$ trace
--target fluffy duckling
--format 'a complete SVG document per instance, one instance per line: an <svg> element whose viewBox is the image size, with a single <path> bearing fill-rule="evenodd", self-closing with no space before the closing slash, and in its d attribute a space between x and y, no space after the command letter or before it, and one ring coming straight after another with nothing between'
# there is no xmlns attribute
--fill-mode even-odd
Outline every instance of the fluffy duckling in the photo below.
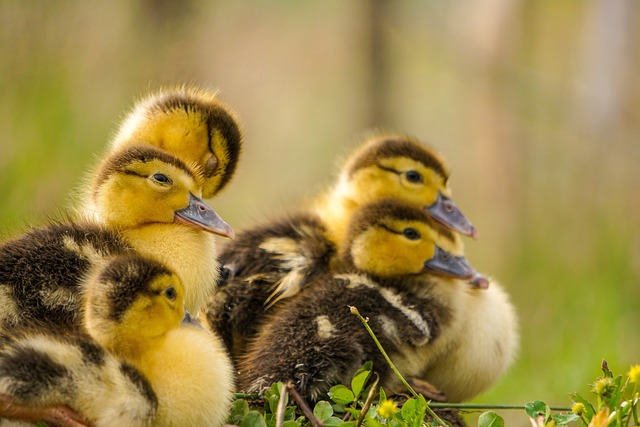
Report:
<svg viewBox="0 0 640 427"><path fill-rule="evenodd" d="M305 284L323 274L328 268L336 253L336 246L327 238L325 226L314 214L298 214L275 223L271 223L242 232L234 242L222 250L219 260L224 267L221 280L200 316L202 323L221 337L236 362L245 353L247 344L257 333L275 299L281 299L291 296L286 293L270 300L270 296L277 287L295 290L292 295ZM286 253L282 252L286 247Z"/></svg>
<svg viewBox="0 0 640 427"><path fill-rule="evenodd" d="M404 375L426 381L438 388L452 401L468 399L490 386L508 367L513 357L517 339L513 309L504 291L498 285L482 290L468 286L467 280L477 274L463 257L451 255L435 244L453 237L450 232L438 228L422 210L395 200L385 200L356 210L339 254L342 265L311 282L296 296L280 303L264 323L239 366L239 383L241 390L261 393L275 381L291 381L303 396L314 400L325 394L332 385L348 381L353 372L368 360L372 360L385 388L396 392L401 391L401 385L356 317L350 313L348 306L355 306L366 317L381 343Z"/></svg>
<svg viewBox="0 0 640 427"><path fill-rule="evenodd" d="M119 230L136 251L168 265L179 275L187 290L185 305L190 312L197 312L217 284L219 272L217 257L215 234L226 237L234 238L233 229L220 218L217 213L199 198L203 178L178 158L154 147L148 146L129 146L112 154L102 162L92 184L91 205L95 209L88 213L93 220Z"/></svg>
<svg viewBox="0 0 640 427"><path fill-rule="evenodd" d="M223 423L232 397L232 371L230 362L219 341L200 327L186 322L183 308L184 290L177 276L160 263L132 254L117 257L91 275L85 296L85 330L64 333L51 329L21 329L6 332L0 348L0 392L19 414L4 413L0 415L31 421L42 419L75 426L85 425L106 426L116 425L139 426L218 426ZM51 407L68 416L50 420Z"/></svg>
<svg viewBox="0 0 640 427"><path fill-rule="evenodd" d="M211 198L222 190L229 182L235 171L241 150L242 136L235 113L218 99L215 94L203 89L189 86L182 86L175 88L162 90L145 98L136 104L124 120L111 144L112 151L131 145L146 144L163 149L177 157L189 165L197 165L202 171L204 178L202 193L204 198Z"/></svg>
<svg viewBox="0 0 640 427"><path fill-rule="evenodd" d="M197 310L218 280L213 232L233 237L233 231L216 213L194 194L199 178L177 158L155 148L132 146L115 153L104 161L94 184L93 198L95 207L92 218L35 229L0 245L0 322L9 324L32 323L40 320L66 325L79 324L82 315L79 296L83 290L87 274L94 265L103 263L119 254L136 251L166 264L180 275L187 290L185 303L188 309Z"/></svg>
<svg viewBox="0 0 640 427"><path fill-rule="evenodd" d="M248 339L255 335L268 308L280 300L296 294L307 283L327 268L342 241L353 212L360 206L388 197L400 199L419 207L444 226L472 236L478 235L474 228L450 199L451 192L448 186L449 172L441 156L408 136L400 135L379 135L368 140L351 155L342 170L337 184L315 201L309 212L303 212L244 231L232 242L224 246L219 258L227 275L210 301L204 316L208 325L222 336L235 359L243 353ZM444 243L446 250L457 255L463 255L463 245L459 236L455 235ZM486 286L485 278L478 278L476 285Z"/></svg>
<svg viewBox="0 0 640 427"><path fill-rule="evenodd" d="M451 200L451 191L448 185L449 177L449 170L443 157L438 153L422 144L417 140L406 135L380 134L370 138L351 154L341 170L337 183L324 194L316 200L313 209L326 223L333 242L343 242L352 212L359 207L388 197L397 198L421 207L434 219L446 227L461 234L476 238L478 232Z"/></svg>

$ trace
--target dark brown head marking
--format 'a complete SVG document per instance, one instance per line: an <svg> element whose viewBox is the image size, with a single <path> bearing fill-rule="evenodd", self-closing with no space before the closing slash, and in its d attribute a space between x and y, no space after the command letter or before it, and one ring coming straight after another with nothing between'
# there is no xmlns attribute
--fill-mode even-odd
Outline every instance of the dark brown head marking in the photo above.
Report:
<svg viewBox="0 0 640 427"><path fill-rule="evenodd" d="M384 219L389 219L407 221L419 221L427 224L443 237L453 242L454 236L451 231L440 226L428 216L424 210L397 199L389 198L364 206L356 211L352 217L346 237L346 241L350 243L367 229L373 226L380 225Z"/></svg>
<svg viewBox="0 0 640 427"><path fill-rule="evenodd" d="M102 165L97 175L94 185L94 195L97 190L107 179L107 178L115 173L126 173L128 166L134 163L147 163L156 160L169 164L183 171L194 180L197 179L195 173L183 162L178 158L164 151L150 146L142 145L134 145L118 151L106 159Z"/></svg>
<svg viewBox="0 0 640 427"><path fill-rule="evenodd" d="M169 112L176 109L183 109L188 113L199 113L205 119L209 138L209 149L214 158L204 165L204 175L208 178L219 176L220 180L216 192L223 188L230 180L234 173L238 162L242 145L242 135L237 121L231 111L220 103L206 102L187 90L165 92L149 110L152 114L155 111ZM225 142L219 146L213 146L212 136L215 130L219 131ZM226 163L220 162L220 158L229 159ZM224 171L218 167L222 164L226 165Z"/></svg>
<svg viewBox="0 0 640 427"><path fill-rule="evenodd" d="M396 136L385 136L381 138L375 138L364 144L358 157L353 160L348 171L349 176L353 175L357 170L375 165L378 165L378 160L382 158L407 157L418 161L444 178L445 182L448 180L449 174L445 166L435 153L415 140L403 135Z"/></svg>
<svg viewBox="0 0 640 427"><path fill-rule="evenodd" d="M158 262L136 255L124 255L110 262L100 273L97 279L102 290L106 292L105 296L109 304L108 318L115 321L120 321L125 313L140 295L152 295L156 292L151 290L149 286L152 280L161 275L170 275L171 271Z"/></svg>

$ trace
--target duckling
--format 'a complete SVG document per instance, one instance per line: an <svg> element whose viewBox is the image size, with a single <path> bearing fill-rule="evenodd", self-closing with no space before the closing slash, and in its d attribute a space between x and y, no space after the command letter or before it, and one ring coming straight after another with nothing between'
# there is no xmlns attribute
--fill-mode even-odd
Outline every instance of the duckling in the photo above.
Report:
<svg viewBox="0 0 640 427"><path fill-rule="evenodd" d="M343 241L352 211L360 206L389 197L397 198L421 207L434 219L446 227L463 235L477 238L478 232L457 207L451 199L451 191L448 185L449 171L444 158L439 154L408 135L378 134L368 139L350 155L340 173L337 183L315 201L313 209L327 224L331 238L336 242Z"/></svg>
<svg viewBox="0 0 640 427"><path fill-rule="evenodd" d="M158 262L133 254L117 256L91 273L84 297L84 327L63 333L53 328L29 328L5 331L0 350L0 392L20 413L0 413L3 416L34 421L51 412L51 408L60 408L72 421L64 420L65 425L82 425L173 426L177 425L218 426L223 423L232 397L232 372L229 360L216 337L182 319L190 319L183 308L184 289L177 275Z"/></svg>
<svg viewBox="0 0 640 427"><path fill-rule="evenodd" d="M472 397L492 384L511 363L517 340L514 311L504 291L498 285L482 290L470 286L465 282L477 274L464 257L452 255L440 248L440 242L452 239L452 233L437 227L423 210L393 199L387 199L359 208L354 214L339 253L341 264L311 282L297 295L280 303L270 314L239 364L239 387L246 392L261 393L275 381L291 381L302 396L314 400L324 395L332 385L345 382L367 360L371 359L385 389L400 392L401 385L356 317L350 313L348 306L354 306L366 317L381 343L404 375L428 382L443 392L450 401L458 401ZM459 363L448 362L451 356ZM454 378L446 381L437 381L443 378Z"/></svg>
<svg viewBox="0 0 640 427"><path fill-rule="evenodd" d="M94 183L93 197L95 209L82 219L54 224L30 231L0 245L0 323L8 325L36 322L42 320L68 326L81 322L80 295L85 286L87 272L95 265L104 263L114 256L135 251L167 264L180 275L187 290L185 303L188 309L197 310L218 280L213 233L229 236L233 236L233 230L208 206L196 196L198 177L178 159L153 147L132 146L117 152L105 159Z"/></svg>
<svg viewBox="0 0 640 427"><path fill-rule="evenodd" d="M102 162L92 184L91 204L93 211L85 210L89 218L117 229L138 252L167 264L179 275L187 290L185 305L190 312L197 312L205 303L209 294L217 284L219 272L215 235L234 238L234 231L217 213L200 199L203 178L178 158L154 147L148 146L129 146L110 155Z"/></svg>
<svg viewBox="0 0 640 427"><path fill-rule="evenodd" d="M235 241L224 246L219 257L226 275L201 318L205 324L222 336L235 359L245 350L246 343L258 330L266 311L280 300L294 295L318 274L328 268L342 241L352 214L359 206L387 197L394 197L418 206L444 226L474 237L478 235L475 229L450 199L451 192L448 186L449 171L442 157L413 138L403 135L378 135L366 141L350 156L342 170L338 183L314 201L308 212L301 212L242 232ZM445 242L447 250L458 255L463 255L463 243L459 236L455 235ZM480 286L486 286L486 280L479 277L475 282Z"/></svg>
<svg viewBox="0 0 640 427"><path fill-rule="evenodd" d="M269 309L275 302L270 300L270 295L279 283L282 287L297 291L302 286L297 283L307 283L326 272L336 253L336 246L327 238L325 226L315 215L301 213L281 220L241 232L231 246L224 246L219 258L223 267L221 279L199 317L203 324L222 338L234 361L238 360L246 350L246 345L257 333ZM280 300L290 296L285 293L276 300Z"/></svg>
<svg viewBox="0 0 640 427"><path fill-rule="evenodd" d="M143 143L163 149L190 165L197 165L202 171L204 178L202 192L203 198L210 198L216 195L229 183L236 169L242 145L242 133L235 113L218 99L215 94L204 89L184 85L178 87L162 90L147 97L137 103L121 124L110 146L111 152L124 147Z"/></svg>

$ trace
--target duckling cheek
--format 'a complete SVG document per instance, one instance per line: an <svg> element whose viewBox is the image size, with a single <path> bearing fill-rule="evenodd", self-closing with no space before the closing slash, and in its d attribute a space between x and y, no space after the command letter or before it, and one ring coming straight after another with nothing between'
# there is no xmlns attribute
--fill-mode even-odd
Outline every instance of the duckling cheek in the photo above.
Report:
<svg viewBox="0 0 640 427"><path fill-rule="evenodd" d="M216 156L212 154L211 153L208 158L204 163L204 170L203 170L205 178L210 178L214 176L216 173L218 165L218 160Z"/></svg>

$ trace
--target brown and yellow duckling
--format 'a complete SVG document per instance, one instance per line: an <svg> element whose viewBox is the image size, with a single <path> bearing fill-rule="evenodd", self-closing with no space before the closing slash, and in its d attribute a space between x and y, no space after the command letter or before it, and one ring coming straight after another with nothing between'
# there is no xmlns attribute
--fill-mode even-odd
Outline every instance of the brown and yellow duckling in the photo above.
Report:
<svg viewBox="0 0 640 427"><path fill-rule="evenodd" d="M332 240L339 243L343 240L352 212L359 207L386 198L397 198L422 208L435 220L450 229L460 234L476 238L478 234L476 229L466 218L451 199L451 190L449 186L449 169L443 157L436 151L427 147L414 138L400 134L378 134L367 140L351 154L341 170L337 183L315 201L313 210L327 224Z"/></svg>
<svg viewBox="0 0 640 427"><path fill-rule="evenodd" d="M233 241L224 246L220 254L220 261L227 276L221 283L210 302L205 315L207 324L222 336L236 359L244 352L247 340L255 335L268 308L280 300L295 294L316 276L327 270L342 241L353 212L361 206L386 197L393 197L419 207L444 226L471 236L478 235L474 228L450 199L449 171L442 157L416 140L404 135L379 135L368 140L351 155L343 168L337 183L314 202L311 209L244 231ZM458 255L463 255L463 245L459 236L453 236L447 250ZM477 286L486 286L486 279L478 278Z"/></svg>
<svg viewBox="0 0 640 427"><path fill-rule="evenodd" d="M138 426L218 426L223 424L231 401L233 384L231 364L222 345L216 337L188 321L183 308L184 288L176 275L160 263L134 254L116 257L90 275L83 299L84 326L73 331L62 332L55 328L19 328L4 332L0 346L0 395L7 411L0 411L0 416L31 422L42 420L68 426L110 426L115 425Z"/></svg>
<svg viewBox="0 0 640 427"><path fill-rule="evenodd" d="M385 389L400 392L402 386L357 318L350 313L348 306L355 306L365 316L384 347L404 375L428 381L452 400L466 398L489 386L502 374L512 360L516 337L513 310L504 292L497 286L482 290L469 286L468 281L477 274L464 258L450 254L439 247L439 243L452 238L451 232L438 227L422 210L392 199L387 199L358 209L354 215L339 254L341 265L311 281L299 294L278 304L262 326L238 367L240 388L246 392L261 393L276 381L291 381L302 396L314 400L324 395L332 385L345 382L367 360L371 359ZM440 371L443 376L458 377L467 382L468 392L431 380L430 371ZM442 360L453 354L461 364L448 364ZM466 340L482 340L476 345L465 345ZM460 351L472 354L458 356Z"/></svg>
<svg viewBox="0 0 640 427"><path fill-rule="evenodd" d="M233 230L208 206L197 197L200 177L178 159L160 150L146 146L131 146L113 154L102 163L93 185L94 210L91 218L56 224L33 230L0 245L0 321L7 324L27 323L43 321L69 325L77 324L81 319L80 296L83 291L87 274L93 266L106 262L113 256L134 251L166 264L180 276L187 291L185 302L187 309L196 310L215 286L218 279L214 233L233 237Z"/></svg>

